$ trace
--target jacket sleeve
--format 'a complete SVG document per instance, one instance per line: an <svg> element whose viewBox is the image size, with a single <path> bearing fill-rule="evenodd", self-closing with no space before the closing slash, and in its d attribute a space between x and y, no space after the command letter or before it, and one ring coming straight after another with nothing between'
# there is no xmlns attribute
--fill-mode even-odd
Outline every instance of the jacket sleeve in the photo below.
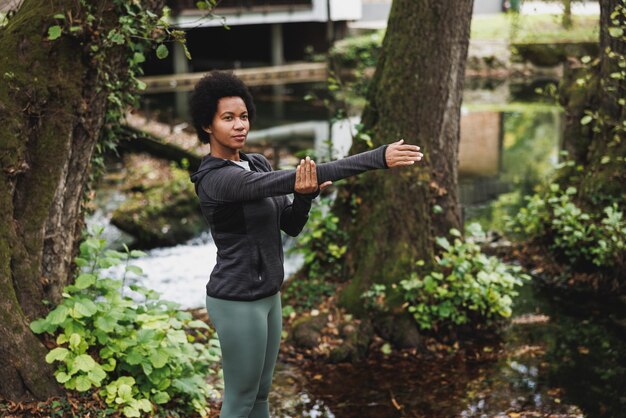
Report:
<svg viewBox="0 0 626 418"><path fill-rule="evenodd" d="M319 190L312 194L306 194L294 193L294 198L292 202L287 196L281 196L282 207L280 217L280 227L284 232L293 237L297 236L302 230L307 222L310 209L312 204L312 200L319 195Z"/></svg>
<svg viewBox="0 0 626 418"><path fill-rule="evenodd" d="M228 165L219 169L213 170L205 175L200 181L201 188L208 198L215 202L222 203L255 200L267 197L284 195L294 193L296 169L265 172L245 171L232 165ZM387 168L385 153L387 144L375 149L334 161L317 165L317 177L320 184L326 181L337 181L370 170Z"/></svg>

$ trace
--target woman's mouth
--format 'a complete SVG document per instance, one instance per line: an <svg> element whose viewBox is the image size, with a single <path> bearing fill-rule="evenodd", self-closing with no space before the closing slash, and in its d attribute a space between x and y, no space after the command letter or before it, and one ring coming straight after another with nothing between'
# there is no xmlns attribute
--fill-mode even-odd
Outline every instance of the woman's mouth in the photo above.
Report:
<svg viewBox="0 0 626 418"><path fill-rule="evenodd" d="M234 139L240 141L245 141L246 137L246 135L244 134L240 134L242 135L237 135L233 136Z"/></svg>

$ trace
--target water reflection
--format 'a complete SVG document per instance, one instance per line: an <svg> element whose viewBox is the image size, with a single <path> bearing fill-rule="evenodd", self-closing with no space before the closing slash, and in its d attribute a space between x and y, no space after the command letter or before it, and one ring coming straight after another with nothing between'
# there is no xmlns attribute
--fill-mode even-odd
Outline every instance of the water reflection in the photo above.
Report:
<svg viewBox="0 0 626 418"><path fill-rule="evenodd" d="M321 375L322 379L309 379L307 391L325 402L337 416L344 418L369 417L544 417L621 417L626 409L626 399L623 383L626 379L626 345L619 332L607 327L606 317L593 313L597 306L572 314L567 308L553 302L550 296L528 285L522 289L511 325L505 330L501 341L474 347L462 354L445 356L423 353L416 358L411 355L386 358L379 354L364 363L355 365L317 365L309 372Z"/></svg>

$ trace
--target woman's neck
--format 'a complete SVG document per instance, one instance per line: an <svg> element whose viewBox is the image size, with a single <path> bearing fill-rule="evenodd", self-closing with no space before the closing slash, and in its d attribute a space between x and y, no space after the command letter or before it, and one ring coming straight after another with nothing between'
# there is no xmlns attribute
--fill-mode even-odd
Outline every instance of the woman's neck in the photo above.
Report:
<svg viewBox="0 0 626 418"><path fill-rule="evenodd" d="M209 154L214 157L236 161L240 161L240 157L239 150L235 149L227 149L220 147L214 147L212 146Z"/></svg>

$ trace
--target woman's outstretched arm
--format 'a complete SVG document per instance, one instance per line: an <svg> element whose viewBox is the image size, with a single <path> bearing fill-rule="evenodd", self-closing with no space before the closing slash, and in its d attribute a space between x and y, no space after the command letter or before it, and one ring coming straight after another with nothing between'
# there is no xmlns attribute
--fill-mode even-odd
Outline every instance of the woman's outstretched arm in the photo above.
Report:
<svg viewBox="0 0 626 418"><path fill-rule="evenodd" d="M245 171L237 167L230 165L210 171L200 181L199 195L202 201L209 201L220 203L254 200L267 197L289 194L294 192L296 175L296 170L283 170L259 173L252 171ZM371 170L380 169L412 164L420 160L422 155L419 151L419 147L411 145L404 145L402 140L389 145L384 145L375 149L330 162L317 165L317 178L320 183L328 181L335 181Z"/></svg>

